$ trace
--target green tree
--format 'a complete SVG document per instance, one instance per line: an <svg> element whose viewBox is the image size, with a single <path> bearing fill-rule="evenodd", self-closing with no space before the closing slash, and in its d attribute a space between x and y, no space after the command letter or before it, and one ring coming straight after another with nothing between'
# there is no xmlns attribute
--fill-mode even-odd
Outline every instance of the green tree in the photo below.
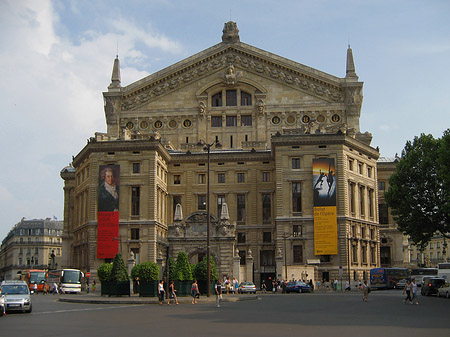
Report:
<svg viewBox="0 0 450 337"><path fill-rule="evenodd" d="M189 280L193 280L193 275L192 270L187 254L184 252L179 252L177 256L176 264L174 274L174 280L184 281Z"/></svg>
<svg viewBox="0 0 450 337"><path fill-rule="evenodd" d="M114 257L113 261L111 273L111 281L128 281L129 279L128 272L124 262L120 253L119 253Z"/></svg>
<svg viewBox="0 0 450 337"><path fill-rule="evenodd" d="M169 280L176 280L176 262L174 258L169 258Z"/></svg>
<svg viewBox="0 0 450 337"><path fill-rule="evenodd" d="M158 280L159 276L159 265L153 262L145 262L139 264L134 267L133 268L131 273L133 278L139 277L139 280L145 282Z"/></svg>
<svg viewBox="0 0 450 337"><path fill-rule="evenodd" d="M435 234L447 235L449 231L448 212L448 193L445 186L443 174L444 170L441 162L450 153L442 150L442 139L436 139L431 135L421 134L420 138L415 136L413 142L409 141L406 144L396 168L396 172L390 177L388 190L385 194L386 201L391 210L391 214L398 225L398 229L410 237L414 243L423 249Z"/></svg>
<svg viewBox="0 0 450 337"><path fill-rule="evenodd" d="M194 277L198 280L206 280L207 278L207 261L206 256L203 260L195 265L194 273ZM213 257L211 255L210 260L210 280L215 282L218 278L218 274L215 261Z"/></svg>
<svg viewBox="0 0 450 337"><path fill-rule="evenodd" d="M97 270L97 274L99 278L100 282L106 282L110 281L111 277L112 265L111 263L104 263L100 265Z"/></svg>

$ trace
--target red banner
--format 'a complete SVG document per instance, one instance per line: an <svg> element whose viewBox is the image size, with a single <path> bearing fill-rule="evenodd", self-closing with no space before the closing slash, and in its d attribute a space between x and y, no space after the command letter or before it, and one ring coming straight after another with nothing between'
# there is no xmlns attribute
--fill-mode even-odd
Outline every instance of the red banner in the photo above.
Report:
<svg viewBox="0 0 450 337"><path fill-rule="evenodd" d="M119 212L98 212L98 217L97 246L97 259L113 258L119 251Z"/></svg>

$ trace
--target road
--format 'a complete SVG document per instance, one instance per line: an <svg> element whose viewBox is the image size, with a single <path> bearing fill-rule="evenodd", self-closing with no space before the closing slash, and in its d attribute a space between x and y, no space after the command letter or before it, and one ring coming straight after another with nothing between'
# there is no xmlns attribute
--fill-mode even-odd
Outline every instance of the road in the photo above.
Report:
<svg viewBox="0 0 450 337"><path fill-rule="evenodd" d="M369 296L369 302L363 302L361 293L327 293L276 295L269 294L260 296L259 300L224 303L217 309L213 303L202 303L195 305L185 303L177 306L143 305L92 304L82 303L65 303L57 301L57 295L33 295L33 312L29 314L9 314L0 320L0 336L12 337L17 336L49 337L54 336L171 336L243 336L339 336L409 336L450 336L450 322L449 318L450 300L440 298L419 296L420 305L403 304L401 291L372 291Z"/></svg>

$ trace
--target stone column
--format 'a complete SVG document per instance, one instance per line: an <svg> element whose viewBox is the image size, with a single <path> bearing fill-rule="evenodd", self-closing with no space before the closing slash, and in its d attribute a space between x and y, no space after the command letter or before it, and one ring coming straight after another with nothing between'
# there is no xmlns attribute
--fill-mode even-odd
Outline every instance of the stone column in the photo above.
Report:
<svg viewBox="0 0 450 337"><path fill-rule="evenodd" d="M281 249L278 249L277 253L276 262L276 279L282 279L283 271L283 258L282 254Z"/></svg>
<svg viewBox="0 0 450 337"><path fill-rule="evenodd" d="M246 277L245 281L249 282L253 282L253 259L252 252L249 248L248 252L248 256L246 260Z"/></svg>
<svg viewBox="0 0 450 337"><path fill-rule="evenodd" d="M240 280L240 260L239 251L236 247L234 258L233 256L233 277L235 277L239 282Z"/></svg>
<svg viewBox="0 0 450 337"><path fill-rule="evenodd" d="M157 259L157 263L159 267L160 271L159 276L160 274L160 280L164 279L163 271L164 273L163 264L163 256L162 251L159 251L159 255Z"/></svg>

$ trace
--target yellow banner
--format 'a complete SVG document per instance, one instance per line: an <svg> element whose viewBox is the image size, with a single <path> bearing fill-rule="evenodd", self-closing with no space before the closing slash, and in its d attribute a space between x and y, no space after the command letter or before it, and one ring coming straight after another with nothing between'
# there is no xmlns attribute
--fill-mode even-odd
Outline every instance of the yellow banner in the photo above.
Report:
<svg viewBox="0 0 450 337"><path fill-rule="evenodd" d="M322 207L314 207L314 245L315 255L334 255L338 254L337 219L337 210L336 206L324 206Z"/></svg>

